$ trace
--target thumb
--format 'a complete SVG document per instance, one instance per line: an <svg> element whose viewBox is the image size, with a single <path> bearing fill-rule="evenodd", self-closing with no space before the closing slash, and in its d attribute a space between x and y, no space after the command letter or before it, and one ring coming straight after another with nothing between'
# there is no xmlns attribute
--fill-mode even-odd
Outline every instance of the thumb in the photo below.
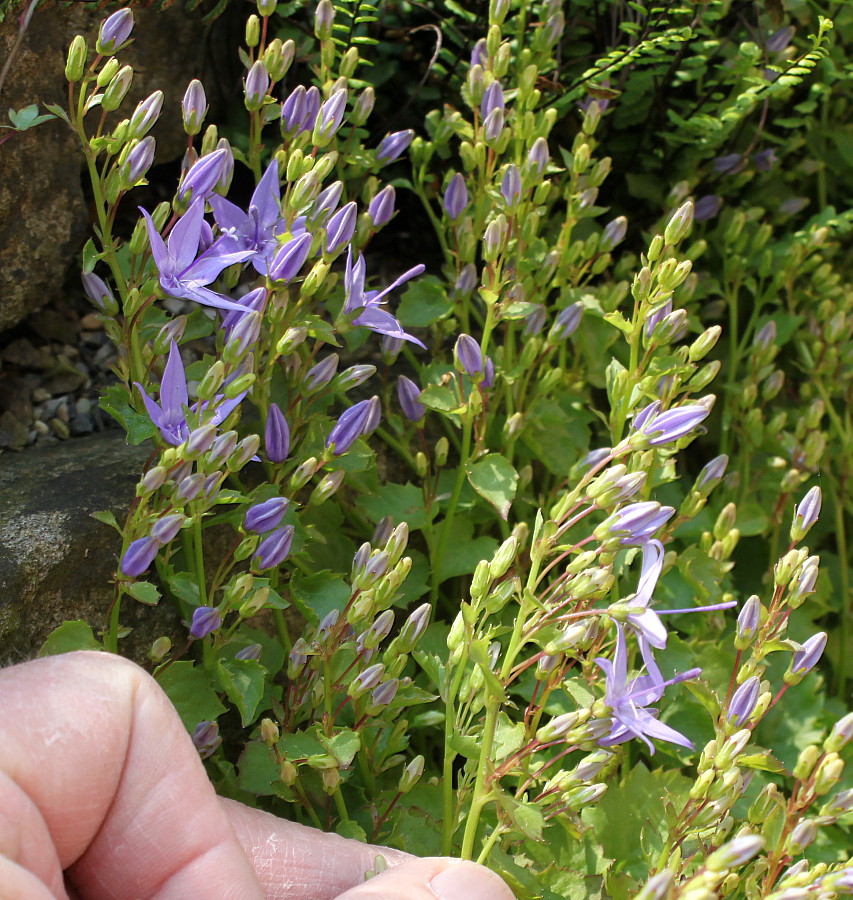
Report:
<svg viewBox="0 0 853 900"><path fill-rule="evenodd" d="M476 863L441 857L406 860L340 895L336 900L514 900L514 896L503 880L490 870Z"/></svg>

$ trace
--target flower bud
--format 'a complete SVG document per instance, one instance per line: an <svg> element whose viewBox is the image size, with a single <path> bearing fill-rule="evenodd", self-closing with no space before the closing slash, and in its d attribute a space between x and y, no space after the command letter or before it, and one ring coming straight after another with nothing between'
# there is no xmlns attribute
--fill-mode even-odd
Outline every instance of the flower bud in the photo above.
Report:
<svg viewBox="0 0 853 900"><path fill-rule="evenodd" d="M388 223L394 215L396 198L394 186L388 185L376 194L370 202L368 209L368 214L373 228L377 229Z"/></svg>
<svg viewBox="0 0 853 900"><path fill-rule="evenodd" d="M375 101L375 93L373 87L369 85L357 96L349 120L353 125L358 126L364 125L369 117L374 107Z"/></svg>
<svg viewBox="0 0 853 900"><path fill-rule="evenodd" d="M376 151L376 160L380 165L384 165L394 161L407 149L414 135L414 131L410 129L393 133L388 135L381 141L379 146Z"/></svg>
<svg viewBox="0 0 853 900"><path fill-rule="evenodd" d="M334 10L331 0L320 0L315 11L314 28L315 37L320 41L324 41L331 38L334 19Z"/></svg>
<svg viewBox="0 0 853 900"><path fill-rule="evenodd" d="M425 761L423 755L417 755L405 768L401 776L398 786L399 793L406 793L414 787L422 776Z"/></svg>
<svg viewBox="0 0 853 900"><path fill-rule="evenodd" d="M188 85L182 101L182 119L185 132L190 136L194 136L200 132L208 108L203 84L197 79L193 79Z"/></svg>
<svg viewBox="0 0 853 900"><path fill-rule="evenodd" d="M694 215L694 204L689 200L676 210L672 216L664 231L664 241L666 245L674 246L687 236L692 228Z"/></svg>
<svg viewBox="0 0 853 900"><path fill-rule="evenodd" d="M115 12L102 22L96 42L96 52L102 56L112 56L118 48L128 40L134 25L133 13L130 9L125 8Z"/></svg>
<svg viewBox="0 0 853 900"><path fill-rule="evenodd" d="M743 650L750 645L756 634L760 623L761 611L761 604L757 595L751 595L744 604L737 618L737 628L735 642L735 647L739 650Z"/></svg>
<svg viewBox="0 0 853 900"><path fill-rule="evenodd" d="M191 637L195 639L201 639L209 635L220 628L221 624L221 616L218 610L212 607L201 606L194 610L189 631Z"/></svg>
<svg viewBox="0 0 853 900"><path fill-rule="evenodd" d="M102 97L101 106L104 111L111 111L116 110L125 97L131 85L133 77L133 69L126 65L118 71L107 86Z"/></svg>
<svg viewBox="0 0 853 900"><path fill-rule="evenodd" d="M164 94L159 89L137 105L136 109L131 117L128 127L128 136L139 139L143 138L159 118L162 109Z"/></svg>
<svg viewBox="0 0 853 900"><path fill-rule="evenodd" d="M65 69L65 77L68 82L73 83L80 80L83 75L88 52L85 38L81 35L76 35L69 46Z"/></svg>
<svg viewBox="0 0 853 900"><path fill-rule="evenodd" d="M809 490L796 509L790 532L791 541L801 542L817 520L820 513L822 496L820 487L816 486Z"/></svg>

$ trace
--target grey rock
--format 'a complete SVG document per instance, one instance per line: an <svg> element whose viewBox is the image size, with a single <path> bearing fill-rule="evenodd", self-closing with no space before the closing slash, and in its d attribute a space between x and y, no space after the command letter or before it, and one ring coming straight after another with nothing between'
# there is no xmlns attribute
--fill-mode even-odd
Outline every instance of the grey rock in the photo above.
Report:
<svg viewBox="0 0 853 900"><path fill-rule="evenodd" d="M93 511L110 510L121 521L133 497L135 481L151 448L126 446L123 436L115 433L79 439L49 447L38 447L18 456L6 452L0 456L0 664L34 656L50 632L66 620L82 619L97 630L105 624L113 596L112 582L121 545L116 531L91 517ZM177 643L185 633L174 610L166 600L153 609L125 599L120 622L134 630L121 643L121 653L142 662L155 637L165 634Z"/></svg>

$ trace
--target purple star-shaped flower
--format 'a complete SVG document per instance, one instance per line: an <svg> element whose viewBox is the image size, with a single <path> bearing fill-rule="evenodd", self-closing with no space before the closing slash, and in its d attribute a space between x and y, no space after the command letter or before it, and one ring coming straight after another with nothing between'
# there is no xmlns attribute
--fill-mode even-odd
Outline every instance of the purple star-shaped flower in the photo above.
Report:
<svg viewBox="0 0 853 900"><path fill-rule="evenodd" d="M653 755L654 751L650 738L662 740L692 749L693 745L687 737L674 729L658 721L658 711L647 707L661 698L665 687L697 676L702 671L697 668L678 674L671 679L665 681L650 654L644 654L649 674L628 679L627 672L627 649L623 629L617 624L617 639L613 661L598 656L595 661L605 674L605 703L610 707L611 725L610 733L597 741L600 746L611 746L636 737L642 740Z"/></svg>
<svg viewBox="0 0 853 900"><path fill-rule="evenodd" d="M252 250L229 250L221 238L200 255L196 257L202 237L204 226L204 200L200 197L192 203L185 214L178 220L165 243L157 231L149 214L140 208L146 223L151 250L159 276L159 283L165 294L178 298L192 300L206 306L244 311L240 305L207 288L227 266L247 259L254 254Z"/></svg>
<svg viewBox="0 0 853 900"><path fill-rule="evenodd" d="M211 195L209 199L215 220L223 234L226 246L235 251L252 251L251 264L259 274L266 275L271 258L278 247L276 237L286 229L280 210L280 185L277 160L273 159L253 192L247 212L231 202L216 194Z"/></svg>
<svg viewBox="0 0 853 900"><path fill-rule="evenodd" d="M147 411L152 420L168 443L177 446L184 442L189 436L190 430L186 420L188 404L187 381L177 343L172 341L160 388L160 405L147 395L142 385L135 383L141 395ZM219 425L240 404L246 392L226 401L221 394L208 403L202 404L196 403L189 410L195 414L213 408L213 414L206 418L205 424Z"/></svg>
<svg viewBox="0 0 853 900"><path fill-rule="evenodd" d="M353 324L363 326L374 332L414 343L425 348L421 341L407 333L393 315L387 311L379 308L383 298L398 286L423 272L426 267L421 264L410 269L381 291L364 291L365 272L365 259L361 254L353 265L351 247L348 252L345 270L345 290L346 298L343 310L345 314L358 313L352 321Z"/></svg>

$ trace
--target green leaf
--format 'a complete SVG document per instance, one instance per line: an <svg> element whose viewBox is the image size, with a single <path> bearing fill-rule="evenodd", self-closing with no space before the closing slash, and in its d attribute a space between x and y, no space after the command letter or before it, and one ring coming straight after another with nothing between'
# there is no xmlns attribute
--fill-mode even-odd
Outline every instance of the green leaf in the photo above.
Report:
<svg viewBox="0 0 853 900"><path fill-rule="evenodd" d="M342 768L349 768L356 754L361 748L361 735L348 729L344 729L331 738L327 738L323 735L318 734L318 739L325 748L336 760Z"/></svg>
<svg viewBox="0 0 853 900"><path fill-rule="evenodd" d="M517 831L530 840L538 842L542 840L542 832L545 824L542 810L534 804L516 800L508 795L502 795L497 800L498 804L506 813Z"/></svg>
<svg viewBox="0 0 853 900"><path fill-rule="evenodd" d="M335 833L345 838L358 841L362 843L367 843L367 835L363 828L350 819L345 821L339 821L335 826Z"/></svg>
<svg viewBox="0 0 853 900"><path fill-rule="evenodd" d="M154 436L159 431L149 417L138 413L131 407L127 390L121 385L116 384L108 388L101 397L99 403L100 407L117 421L127 433L127 442L132 445L137 445Z"/></svg>
<svg viewBox="0 0 853 900"><path fill-rule="evenodd" d="M467 759L478 760L480 756L481 740L474 736L470 735L464 735L454 732L451 736L449 742L451 749L459 755Z"/></svg>
<svg viewBox="0 0 853 900"><path fill-rule="evenodd" d="M218 660L216 664L217 677L224 691L240 712L243 727L248 726L254 719L264 692L264 685L267 672L256 660L240 660L233 658Z"/></svg>
<svg viewBox="0 0 853 900"><path fill-rule="evenodd" d="M91 513L90 516L96 520L112 527L121 533L122 529L118 524L114 514L108 510L100 510Z"/></svg>
<svg viewBox="0 0 853 900"><path fill-rule="evenodd" d="M138 581L129 585L126 590L129 595L138 601L146 605L152 606L156 606L160 600L161 594L159 590L151 583L146 581Z"/></svg>
<svg viewBox="0 0 853 900"><path fill-rule="evenodd" d="M103 650L102 646L95 636L91 627L83 621L76 620L65 622L50 633L37 654L42 657L83 650Z"/></svg>
<svg viewBox="0 0 853 900"><path fill-rule="evenodd" d="M172 592L180 600L186 604L194 608L201 605L199 587L194 576L187 572L179 572L167 575L166 580Z"/></svg>
<svg viewBox="0 0 853 900"><path fill-rule="evenodd" d="M472 574L477 565L482 559L490 560L498 546L497 539L488 536L473 537L474 526L469 519L456 516L451 525L449 537L438 567L438 577L440 582L453 577Z"/></svg>
<svg viewBox="0 0 853 900"><path fill-rule="evenodd" d="M199 722L213 720L224 713L226 709L220 701L209 680L202 669L195 667L191 661L179 661L170 665L154 676L175 707L187 730L191 732Z"/></svg>
<svg viewBox="0 0 853 900"><path fill-rule="evenodd" d="M263 742L254 741L247 744L238 762L238 775L237 784L241 789L257 796L268 796L276 793L271 785L280 780L280 772L273 753Z"/></svg>
<svg viewBox="0 0 853 900"><path fill-rule="evenodd" d="M395 523L405 522L411 531L426 528L428 520L421 488L409 483L404 484L388 483L381 486L376 494L365 496L360 499L360 507L375 524L387 514L392 517Z"/></svg>
<svg viewBox="0 0 853 900"><path fill-rule="evenodd" d="M441 412L458 414L464 410L465 406L460 400L456 391L447 386L430 384L418 396L419 402L431 409Z"/></svg>
<svg viewBox="0 0 853 900"><path fill-rule="evenodd" d="M320 619L333 609L342 610L350 597L350 586L339 576L333 575L330 571L326 570L308 575L294 571L290 584L293 603L308 621L316 624Z"/></svg>
<svg viewBox="0 0 853 900"><path fill-rule="evenodd" d="M410 283L402 297L398 307L396 317L404 327L427 327L445 318L453 311L454 303L447 295L444 282L434 276L428 275Z"/></svg>
<svg viewBox="0 0 853 900"><path fill-rule="evenodd" d="M468 468L467 474L468 480L474 490L494 507L502 519L506 520L517 489L518 474L513 466L501 454L491 453Z"/></svg>
<svg viewBox="0 0 853 900"><path fill-rule="evenodd" d="M493 747L493 761L497 762L507 758L521 747L524 739L525 731L524 724L520 722L513 722L505 712L499 712Z"/></svg>
<svg viewBox="0 0 853 900"><path fill-rule="evenodd" d="M31 104L17 111L10 109L8 111L9 118L16 130L20 131L24 131L41 123L53 119L54 115L38 115L38 104Z"/></svg>

